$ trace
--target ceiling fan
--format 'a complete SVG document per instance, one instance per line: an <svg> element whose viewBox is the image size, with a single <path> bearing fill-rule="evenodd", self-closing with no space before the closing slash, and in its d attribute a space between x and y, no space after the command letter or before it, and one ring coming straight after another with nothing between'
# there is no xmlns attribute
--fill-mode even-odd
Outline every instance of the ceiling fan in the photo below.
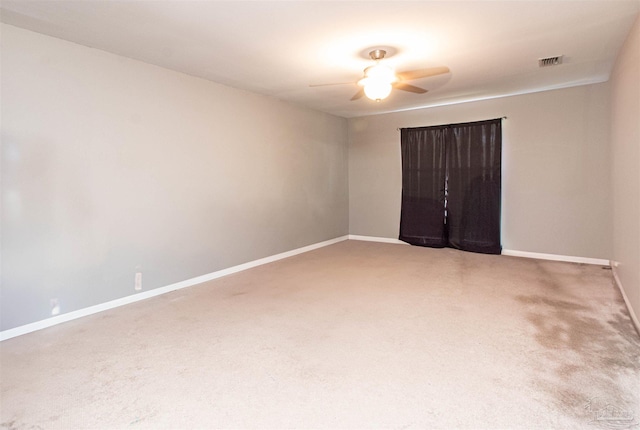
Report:
<svg viewBox="0 0 640 430"><path fill-rule="evenodd" d="M365 68L363 77L357 81L353 82L322 84L313 84L309 87L350 84L355 83L362 87L358 91L351 99L351 101L357 100L366 95L370 99L374 100L378 102L387 97L390 93L392 88L415 93L422 94L428 92L425 89L405 83L406 81L434 76L450 72L448 67L437 67L414 70L402 72L395 72L390 66L380 63L387 53L384 49L376 49L368 53L372 60L376 61L375 65Z"/></svg>

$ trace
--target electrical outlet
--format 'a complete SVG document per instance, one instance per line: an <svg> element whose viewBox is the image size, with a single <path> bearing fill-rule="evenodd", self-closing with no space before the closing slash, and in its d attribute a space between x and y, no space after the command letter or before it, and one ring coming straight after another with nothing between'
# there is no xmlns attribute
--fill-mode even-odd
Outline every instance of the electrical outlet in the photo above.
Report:
<svg viewBox="0 0 640 430"><path fill-rule="evenodd" d="M135 275L135 279L134 288L137 292L138 291L142 290L142 274L141 272L137 272Z"/></svg>

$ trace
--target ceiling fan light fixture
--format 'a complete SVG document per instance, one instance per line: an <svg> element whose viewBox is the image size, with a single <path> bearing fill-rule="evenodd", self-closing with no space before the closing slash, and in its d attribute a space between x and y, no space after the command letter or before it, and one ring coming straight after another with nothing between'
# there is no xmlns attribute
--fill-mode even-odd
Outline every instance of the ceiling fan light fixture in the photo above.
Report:
<svg viewBox="0 0 640 430"><path fill-rule="evenodd" d="M366 78L367 82L364 83L364 92L367 97L372 100L379 101L386 98L390 93L392 89L392 86L390 82L383 80L381 80Z"/></svg>
<svg viewBox="0 0 640 430"><path fill-rule="evenodd" d="M392 85L397 79L393 69L385 65L377 64L365 69L365 78L361 79L358 84L364 87L364 92L367 97L372 100L379 101L385 98L391 93Z"/></svg>

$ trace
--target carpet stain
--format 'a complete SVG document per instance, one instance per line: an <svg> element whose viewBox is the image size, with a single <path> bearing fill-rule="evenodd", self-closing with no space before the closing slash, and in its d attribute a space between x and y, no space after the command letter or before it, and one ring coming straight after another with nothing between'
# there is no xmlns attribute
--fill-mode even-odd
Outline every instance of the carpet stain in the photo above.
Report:
<svg viewBox="0 0 640 430"><path fill-rule="evenodd" d="M610 317L605 319L601 317L604 307L602 301L590 302L579 296L581 290L562 284L562 273L547 270L544 263L537 263L540 273L538 284L548 293L542 294L517 295L513 298L522 306L522 313L531 328L533 337L540 347L540 364L532 376L533 384L548 394L548 400L577 419L587 420L585 406L595 397L607 399L607 403L633 414L638 414L638 405L622 397L622 388L637 387L640 373L640 338L634 328L621 296L613 286L608 298ZM579 275L585 279L592 275L589 268L575 267L588 273ZM605 276L611 276L606 272L600 272Z"/></svg>
<svg viewBox="0 0 640 430"><path fill-rule="evenodd" d="M537 305L545 305L550 307L554 309L573 310L584 310L589 309L582 305L572 302L561 300L551 299L547 297L538 295L530 296L525 296L521 295L516 297L517 300L521 302L526 304Z"/></svg>
<svg viewBox="0 0 640 430"><path fill-rule="evenodd" d="M3 429L12 430L43 430L43 427L42 427L38 425L29 425L17 423L16 420L11 420L13 421L5 422L1 423L0 425Z"/></svg>
<svg viewBox="0 0 640 430"><path fill-rule="evenodd" d="M245 291L241 291L239 292L235 292L229 295L228 297L230 298L240 296L245 295L248 293Z"/></svg>

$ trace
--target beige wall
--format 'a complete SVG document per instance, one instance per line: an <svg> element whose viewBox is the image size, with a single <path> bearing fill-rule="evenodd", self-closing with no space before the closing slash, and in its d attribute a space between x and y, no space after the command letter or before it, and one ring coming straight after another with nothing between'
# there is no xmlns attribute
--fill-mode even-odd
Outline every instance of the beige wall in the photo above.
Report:
<svg viewBox="0 0 640 430"><path fill-rule="evenodd" d="M353 119L349 119L349 140L350 234L397 238L399 229L401 184L400 135L396 128L465 122L508 116L503 123L503 174L502 241L505 249L591 258L610 259L612 250L611 199L610 195L609 144L609 84L597 84L517 96Z"/></svg>
<svg viewBox="0 0 640 430"><path fill-rule="evenodd" d="M63 313L133 294L135 271L142 271L145 291L260 258L348 234L347 120L305 109L264 97L14 27L2 25L2 289L1 330L5 330L51 316L50 299L58 298Z"/></svg>
<svg viewBox="0 0 640 430"><path fill-rule="evenodd" d="M640 18L639 16L617 59L611 79L612 93L611 111L612 127L611 139L612 145L613 218L614 229L613 236L613 257L619 264L616 270L627 297L636 317L640 317Z"/></svg>

